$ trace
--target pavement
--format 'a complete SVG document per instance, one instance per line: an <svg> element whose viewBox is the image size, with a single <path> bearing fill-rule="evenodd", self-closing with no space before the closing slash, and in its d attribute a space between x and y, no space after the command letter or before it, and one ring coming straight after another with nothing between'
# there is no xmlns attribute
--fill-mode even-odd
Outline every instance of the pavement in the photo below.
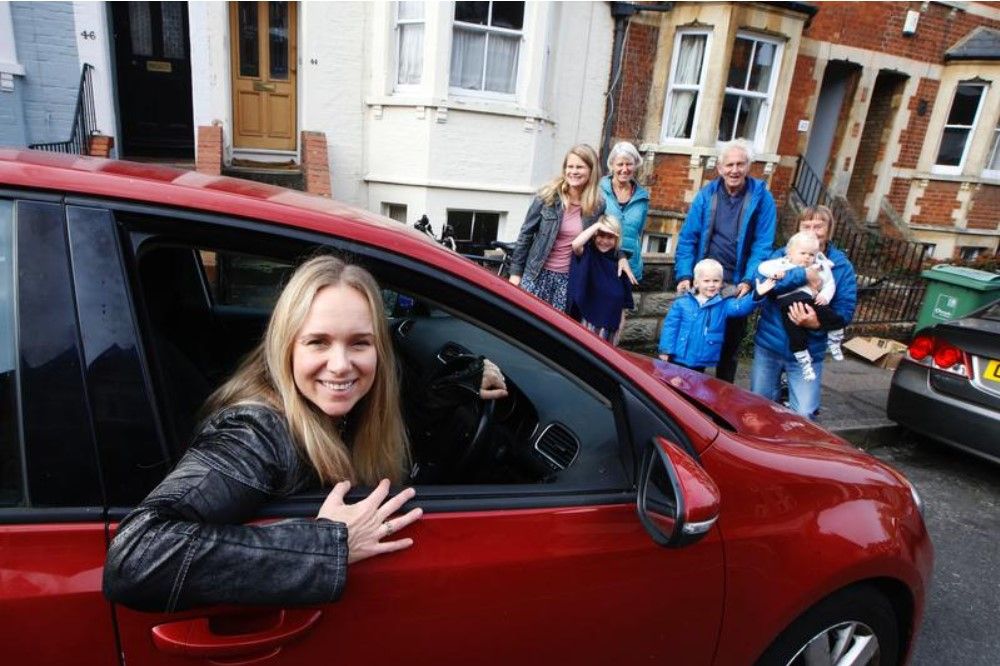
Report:
<svg viewBox="0 0 1000 666"><path fill-rule="evenodd" d="M817 420L820 425L862 448L874 447L898 435L899 427L887 418L885 411L893 370L881 368L847 352L843 361L836 361L829 357L823 362L821 409ZM736 385L749 389L750 359L740 361L736 379Z"/></svg>

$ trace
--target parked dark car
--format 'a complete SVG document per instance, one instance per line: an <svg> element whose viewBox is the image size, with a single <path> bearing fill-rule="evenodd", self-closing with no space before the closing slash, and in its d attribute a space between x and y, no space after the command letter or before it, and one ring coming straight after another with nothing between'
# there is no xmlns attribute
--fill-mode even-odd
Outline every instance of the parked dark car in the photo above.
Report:
<svg viewBox="0 0 1000 666"><path fill-rule="evenodd" d="M219 664L412 663L417 664L660 663L734 666L815 663L894 664L905 662L921 623L934 554L916 491L900 473L789 410L714 378L614 348L538 299L404 225L325 199L266 185L149 165L0 149L0 640L5 664ZM318 251L334 251L366 266L380 282L396 352L428 372L462 349L487 356L503 368L510 396L470 414L455 412L453 437L412 453L417 460L468 461L442 482L416 484L424 518L406 530L416 543L407 550L351 564L348 586L339 602L311 607L213 607L152 614L110 603L100 592L107 545L119 522L168 472L188 444L201 402L258 341L283 280L298 262ZM319 489L270 503L256 519L314 518L327 493ZM236 570L247 586L272 572Z"/></svg>
<svg viewBox="0 0 1000 666"><path fill-rule="evenodd" d="M887 413L890 419L926 436L1000 464L1000 299L987 306L962 318L937 324L921 331L914 337L893 376L887 403Z"/></svg>

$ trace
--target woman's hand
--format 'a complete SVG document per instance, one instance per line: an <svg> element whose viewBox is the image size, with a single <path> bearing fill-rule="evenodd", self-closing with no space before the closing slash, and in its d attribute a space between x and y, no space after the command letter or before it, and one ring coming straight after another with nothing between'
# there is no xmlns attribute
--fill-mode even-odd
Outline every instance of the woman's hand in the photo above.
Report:
<svg viewBox="0 0 1000 666"><path fill-rule="evenodd" d="M676 292L678 296L682 295L689 291L691 286L691 281L686 279L678 282L676 286Z"/></svg>
<svg viewBox="0 0 1000 666"><path fill-rule="evenodd" d="M404 549L413 545L413 540L409 538L386 541L381 541L422 517L422 509L415 508L400 516L394 516L399 509L416 495L414 488L407 488L387 500L391 484L384 478L369 496L353 505L345 504L344 499L351 486L350 481L343 481L336 484L322 505L317 517L343 523L347 526L348 534L349 564L374 556Z"/></svg>
<svg viewBox="0 0 1000 666"><path fill-rule="evenodd" d="M521 282L521 276L519 275L510 275L509 278L509 282L515 286L519 286Z"/></svg>
<svg viewBox="0 0 1000 666"><path fill-rule="evenodd" d="M618 259L618 274L619 278L623 274L627 275L630 282L633 286L640 284L632 272L627 258L623 256Z"/></svg>
<svg viewBox="0 0 1000 666"><path fill-rule="evenodd" d="M494 400L507 397L508 393L503 375L498 366L488 359L483 359L483 372L479 395L482 400Z"/></svg>

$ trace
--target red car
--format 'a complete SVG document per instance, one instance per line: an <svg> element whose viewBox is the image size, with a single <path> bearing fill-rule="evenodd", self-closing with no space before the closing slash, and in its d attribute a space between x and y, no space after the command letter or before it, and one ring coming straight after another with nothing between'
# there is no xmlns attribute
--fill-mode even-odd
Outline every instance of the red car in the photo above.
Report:
<svg viewBox="0 0 1000 666"><path fill-rule="evenodd" d="M0 635L6 664L382 663L463 663L884 664L905 662L920 625L933 556L917 493L901 474L778 405L708 377L613 348L545 304L400 224L326 200L267 185L147 165L0 149ZM106 547L118 521L168 472L187 442L201 401L258 339L282 280L294 263L319 248L335 248L367 266L380 281L398 353L420 371L461 350L485 355L503 367L512 395L489 408L478 404L456 412L450 441L417 459L461 459L448 478L416 488L426 517L410 529L414 548L352 565L346 592L337 604L311 608L209 608L172 614L148 614L109 604L100 589ZM271 505L259 520L316 515L322 492ZM271 572L245 571L247 586Z"/></svg>

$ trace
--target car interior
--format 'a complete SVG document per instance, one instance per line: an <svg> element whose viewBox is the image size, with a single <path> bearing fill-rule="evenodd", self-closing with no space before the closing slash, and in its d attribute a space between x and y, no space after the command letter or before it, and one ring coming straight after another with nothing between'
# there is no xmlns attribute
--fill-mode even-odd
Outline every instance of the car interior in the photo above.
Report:
<svg viewBox="0 0 1000 666"><path fill-rule="evenodd" d="M414 270L404 263L363 256L360 262L373 273L382 287L388 326L403 374L404 410L408 415L420 412L427 397L425 388L457 358L467 355L489 358L502 369L510 396L499 401L482 401L474 394L444 417L418 428L408 420L414 464L410 482L418 484L511 484L538 483L595 488L620 488L627 485L618 422L608 388L600 392L538 351L537 341L524 340L499 328L508 317L496 310L491 321L481 322L469 317L467 310L494 311L472 285L459 284L434 275L432 269ZM315 245L269 244L270 256L200 243L178 243L176 238L134 237L136 270L144 319L143 326L169 448L179 457L197 425L203 400L234 371L241 359L259 342L280 289L300 258L318 251Z"/></svg>

